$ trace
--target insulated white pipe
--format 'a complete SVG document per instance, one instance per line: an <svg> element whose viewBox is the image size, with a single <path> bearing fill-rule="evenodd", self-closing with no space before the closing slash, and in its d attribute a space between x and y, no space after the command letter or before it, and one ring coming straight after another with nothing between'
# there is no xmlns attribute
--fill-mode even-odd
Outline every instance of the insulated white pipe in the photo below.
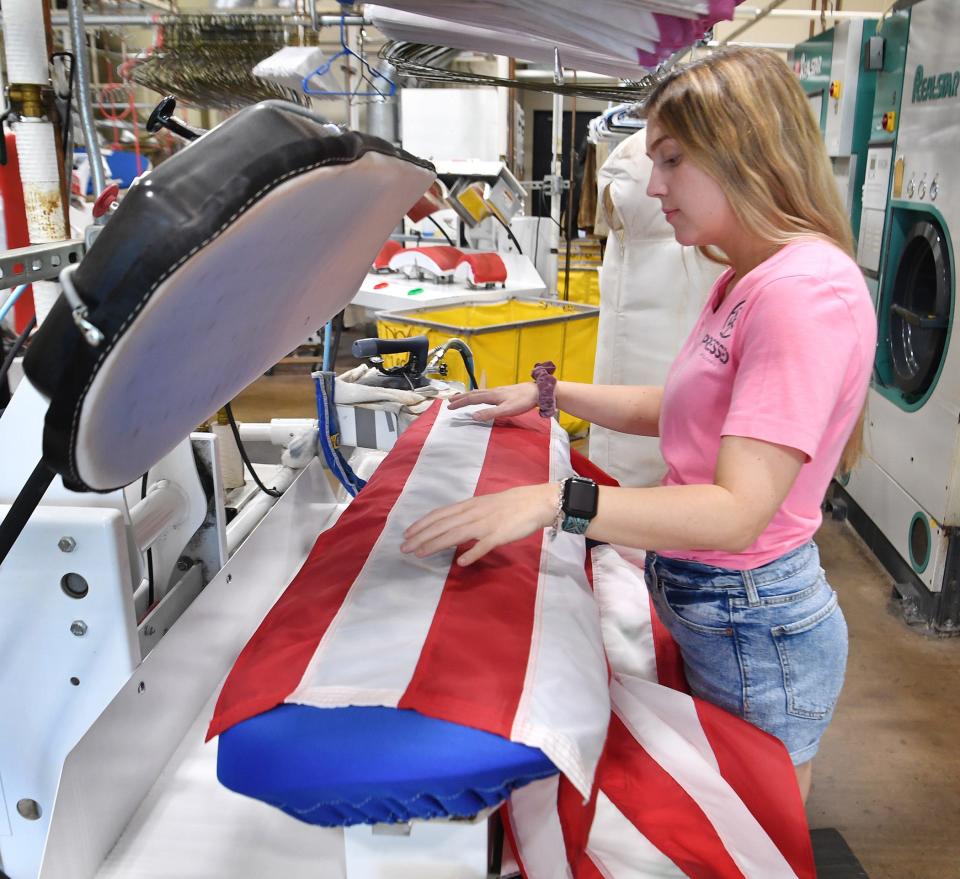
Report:
<svg viewBox="0 0 960 879"><path fill-rule="evenodd" d="M3 0L3 28L8 81L13 84L26 84L47 85L49 78L46 37L41 3L36 0Z"/></svg>
<svg viewBox="0 0 960 879"><path fill-rule="evenodd" d="M240 423L238 427L243 442L258 442L269 443L276 446L285 447L289 444L291 440L306 430L316 430L317 424L316 420L306 419L273 419L268 423Z"/></svg>
<svg viewBox="0 0 960 879"><path fill-rule="evenodd" d="M21 178L30 244L41 244L59 241L69 238L61 199L60 170L57 154L54 126L48 120L36 118L24 118L10 126L17 140ZM38 325L42 324L60 293L59 284L49 281L33 283L33 295Z"/></svg>
<svg viewBox="0 0 960 879"><path fill-rule="evenodd" d="M134 540L139 550L143 553L151 546L169 529L184 521L189 511L189 501L182 489L167 480L160 480L151 487L146 496L130 510L131 526Z"/></svg>
<svg viewBox="0 0 960 879"><path fill-rule="evenodd" d="M261 491L247 503L226 527L226 534L228 554L232 555L246 537L250 534L276 502L278 498ZM289 487L300 471L285 466L277 469L267 484L281 493Z"/></svg>

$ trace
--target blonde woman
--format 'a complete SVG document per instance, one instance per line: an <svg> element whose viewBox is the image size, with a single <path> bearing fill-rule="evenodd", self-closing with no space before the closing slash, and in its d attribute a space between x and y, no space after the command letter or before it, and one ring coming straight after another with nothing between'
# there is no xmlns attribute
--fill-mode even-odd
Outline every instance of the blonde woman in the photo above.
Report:
<svg viewBox="0 0 960 879"><path fill-rule="evenodd" d="M647 152L654 165L647 192L658 199L679 243L697 246L726 266L662 387L583 386L559 381L555 390L557 407L586 420L626 433L658 435L668 472L661 486L646 488L596 487L586 479L519 487L433 512L408 528L402 550L421 556L476 541L458 560L470 564L494 547L561 521L562 526L597 540L647 549L647 582L658 614L679 644L692 692L780 737L790 753L804 800L810 788L811 762L843 684L848 632L834 592L824 578L813 536L821 521L820 504L834 472L852 467L860 450L863 407L877 339L872 301L851 255L851 234L816 124L796 78L776 55L766 50L721 51L675 72L659 85L648 100ZM491 403L473 416L481 421L525 411L538 405L538 386L526 384L464 394L450 406Z"/></svg>

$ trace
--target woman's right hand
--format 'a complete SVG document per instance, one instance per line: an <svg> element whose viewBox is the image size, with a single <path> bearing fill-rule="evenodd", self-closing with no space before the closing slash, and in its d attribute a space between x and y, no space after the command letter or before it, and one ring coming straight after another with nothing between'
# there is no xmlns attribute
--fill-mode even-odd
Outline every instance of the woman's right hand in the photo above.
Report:
<svg viewBox="0 0 960 879"><path fill-rule="evenodd" d="M522 414L538 405L538 393L536 383L530 382L521 384L509 385L490 389L470 391L450 398L448 404L450 409L457 409L467 406L486 403L493 406L476 411L472 416L474 420L482 422L490 421L498 417Z"/></svg>

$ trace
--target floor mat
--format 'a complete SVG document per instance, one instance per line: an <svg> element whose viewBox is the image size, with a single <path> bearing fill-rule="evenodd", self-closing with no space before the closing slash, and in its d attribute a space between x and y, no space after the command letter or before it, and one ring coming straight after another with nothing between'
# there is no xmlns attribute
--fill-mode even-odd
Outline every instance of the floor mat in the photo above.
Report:
<svg viewBox="0 0 960 879"><path fill-rule="evenodd" d="M844 839L840 832L832 828L811 830L811 836L818 879L869 879L868 875Z"/></svg>

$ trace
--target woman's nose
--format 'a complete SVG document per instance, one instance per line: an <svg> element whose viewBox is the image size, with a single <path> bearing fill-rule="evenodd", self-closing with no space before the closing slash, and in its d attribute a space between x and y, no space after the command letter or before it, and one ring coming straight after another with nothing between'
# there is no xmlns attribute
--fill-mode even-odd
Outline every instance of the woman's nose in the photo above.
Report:
<svg viewBox="0 0 960 879"><path fill-rule="evenodd" d="M664 193L664 188L662 183L661 176L655 168L649 178L646 190L646 194L650 197L656 198L661 197Z"/></svg>

